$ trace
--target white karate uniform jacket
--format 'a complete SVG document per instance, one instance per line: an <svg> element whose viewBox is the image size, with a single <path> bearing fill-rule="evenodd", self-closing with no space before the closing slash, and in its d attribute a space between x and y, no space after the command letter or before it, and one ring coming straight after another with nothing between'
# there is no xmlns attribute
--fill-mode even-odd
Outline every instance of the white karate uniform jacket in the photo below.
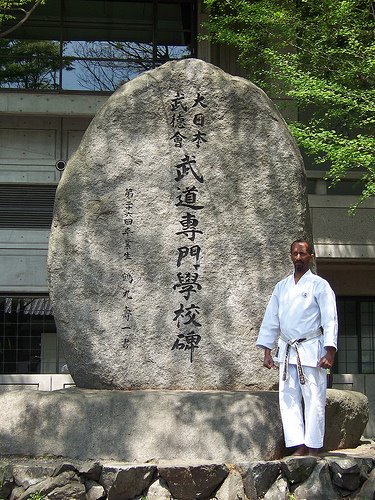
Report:
<svg viewBox="0 0 375 500"><path fill-rule="evenodd" d="M295 285L294 274L277 283L267 306L256 344L260 347L274 348L278 339L278 351L273 361L281 363L284 361L287 343L280 338L281 333L289 340L301 339L307 334L318 331L321 326L324 334L298 344L298 351L302 365L316 367L319 360L325 353L324 347L331 346L337 348L337 334L338 328L336 302L334 293L327 281L308 270ZM289 363L297 364L295 349L291 348L289 356Z"/></svg>

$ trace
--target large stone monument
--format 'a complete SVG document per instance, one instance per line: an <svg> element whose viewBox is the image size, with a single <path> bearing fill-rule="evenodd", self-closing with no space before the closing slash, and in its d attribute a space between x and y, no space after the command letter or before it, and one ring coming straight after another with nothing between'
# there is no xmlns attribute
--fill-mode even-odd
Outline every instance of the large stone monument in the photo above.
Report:
<svg viewBox="0 0 375 500"><path fill-rule="evenodd" d="M127 83L111 96L91 123L78 150L70 160L57 190L49 256L50 289L58 331L72 376L78 387L104 389L259 390L273 388L276 383L276 372L261 369L261 354L254 346L263 313L274 284L292 270L288 255L290 242L297 237L311 237L303 164L298 149L281 116L265 93L247 80L231 76L204 61L191 59L166 64Z"/></svg>
<svg viewBox="0 0 375 500"><path fill-rule="evenodd" d="M220 483L229 469L219 464L241 464L245 483L251 460L273 460L283 455L284 447L277 392L266 390L276 386L277 371L262 369L262 355L254 345L267 300L276 281L292 270L288 257L290 241L299 236L311 237L302 162L297 148L278 112L262 91L244 79L233 77L197 59L170 63L141 76L119 89L98 113L69 163L58 188L49 254L50 283L56 323L68 365L78 387L54 392L16 391L0 395L0 455L61 456L82 460L105 460L135 463L141 479L155 472L157 463L160 477L165 477L175 498L213 498L207 491L192 494L189 485ZM328 396L326 449L357 445L368 417L367 398L356 392L331 390ZM125 497L119 489L132 466L126 465L124 473L115 466L106 469L115 483L108 486L106 478L101 482L109 492L108 499L133 498L147 489L143 481ZM58 478L34 486L50 491ZM82 487L68 463L66 473L74 475L74 488ZM12 498L26 498L32 488ZM185 491L171 487L180 482Z"/></svg>

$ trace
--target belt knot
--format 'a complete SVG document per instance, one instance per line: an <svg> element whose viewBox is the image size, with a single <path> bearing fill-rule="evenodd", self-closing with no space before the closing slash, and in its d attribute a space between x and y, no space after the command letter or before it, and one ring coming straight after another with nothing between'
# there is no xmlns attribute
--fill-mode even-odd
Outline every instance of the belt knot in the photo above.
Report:
<svg viewBox="0 0 375 500"><path fill-rule="evenodd" d="M288 341L287 344L284 361L284 366L282 379L285 381L287 379L288 373L289 358L290 350L291 347L295 347L294 348L296 352L297 364L297 368L299 380L301 385L305 385L305 377L303 372L302 365L300 359L298 347L299 343L298 339L293 341Z"/></svg>
<svg viewBox="0 0 375 500"><path fill-rule="evenodd" d="M305 377L303 371L298 348L300 344L306 341L311 340L318 337L323 334L321 326L318 330L310 332L305 334L303 338L296 339L292 340L288 339L281 333L281 339L287 344L285 354L284 361L283 374L282 379L286 380L288 375L288 371L290 348L293 347L296 352L297 364L297 368L300 384L303 385L305 384Z"/></svg>

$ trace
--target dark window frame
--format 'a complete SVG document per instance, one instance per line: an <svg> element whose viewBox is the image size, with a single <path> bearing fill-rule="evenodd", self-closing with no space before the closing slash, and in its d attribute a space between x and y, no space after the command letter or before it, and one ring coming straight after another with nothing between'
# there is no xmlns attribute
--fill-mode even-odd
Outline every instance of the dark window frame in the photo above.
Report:
<svg viewBox="0 0 375 500"><path fill-rule="evenodd" d="M58 21L51 17L49 21L40 17L32 16L25 24L25 28L36 26L41 23L55 28L58 33L54 41L59 44L59 67L55 75L57 83L53 84L55 88L50 88L0 87L0 92L26 92L70 93L108 94L112 93L115 89L107 90L101 90L82 88L73 88L75 89L64 88L64 61L84 62L107 63L119 62L120 63L138 63L147 67L133 75L136 76L144 71L148 69L152 69L170 60L176 59L176 57L158 57L157 49L158 45L157 35L158 29L158 6L161 4L184 4L190 6L190 21L188 30L183 26L182 32L187 36L187 40L190 40L190 52L187 57L197 57L197 0L146 0L142 3L152 4L152 23L151 21L152 40L150 40L150 48L152 44L152 57L142 58L136 60L128 57L121 58L65 56L63 55L64 43L72 41L70 38L64 39L64 30L69 29L70 22L65 13L64 0L57 0L56 10ZM17 38L17 30L9 35L8 40L37 40L33 38L29 39L22 36L22 27L18 31L19 35ZM88 25L83 22L74 25L74 30ZM127 0L128 3L137 3L137 0ZM116 4L116 0L111 0L107 3ZM46 41L48 38L41 38L40 41ZM79 0L83 3L87 0ZM160 43L159 46L167 46ZM89 0L94 2L100 0ZM126 32L126 25L123 30Z"/></svg>
<svg viewBox="0 0 375 500"><path fill-rule="evenodd" d="M48 293L32 293L24 294L0 293L0 374L8 374L25 373L36 374L41 373L41 364L42 358L41 339L43 333L56 333L56 326L53 318L53 314ZM40 301L33 306L32 301L44 298L43 314L41 314L41 305ZM57 351L55 372L58 373L59 356L58 349L58 344L56 344ZM29 304L29 309L27 313L24 311Z"/></svg>
<svg viewBox="0 0 375 500"><path fill-rule="evenodd" d="M360 374L370 374L375 373L375 296L338 296L337 301L339 312L339 334L345 338L349 337L346 327L347 320L349 319L349 314L345 317L345 308L349 302L354 306L354 312L351 316L354 325L352 332L356 333L349 336L356 339L355 351L357 352L357 365L355 373ZM348 355L349 349L343 349L339 346L334 367L333 372L338 374L353 373L353 370L348 369L343 371L338 365L344 365L347 367L349 363L356 363L348 359ZM367 325L362 323L361 312L361 306L365 303L369 303L373 304L371 313L373 316L371 324ZM365 361L363 358L364 351L363 346L363 339L370 339L372 347L365 350L371 352L371 361ZM363 332L365 326L370 326L372 329L372 334L366 337ZM370 370L366 369L365 364L373 364Z"/></svg>

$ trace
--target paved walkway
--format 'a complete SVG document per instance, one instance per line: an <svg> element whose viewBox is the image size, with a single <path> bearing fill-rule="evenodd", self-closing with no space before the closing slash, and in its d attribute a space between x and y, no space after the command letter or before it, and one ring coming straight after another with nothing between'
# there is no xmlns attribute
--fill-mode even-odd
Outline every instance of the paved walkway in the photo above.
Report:
<svg viewBox="0 0 375 500"><path fill-rule="evenodd" d="M323 457L338 456L355 457L364 458L371 458L375 459L375 441L368 439L364 438L361 443L357 448L345 449L336 450L319 454L319 456Z"/></svg>

